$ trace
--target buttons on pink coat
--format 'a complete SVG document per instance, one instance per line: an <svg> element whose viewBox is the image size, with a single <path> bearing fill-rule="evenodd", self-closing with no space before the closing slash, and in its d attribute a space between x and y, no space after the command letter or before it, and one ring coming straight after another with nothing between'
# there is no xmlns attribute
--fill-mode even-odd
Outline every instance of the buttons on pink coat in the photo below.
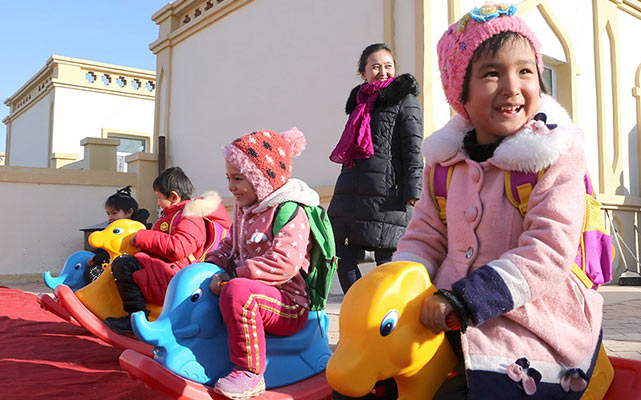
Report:
<svg viewBox="0 0 641 400"><path fill-rule="evenodd" d="M464 212L464 216L467 221L471 223L475 221L478 215L478 208L476 207L468 207Z"/></svg>
<svg viewBox="0 0 641 400"><path fill-rule="evenodd" d="M465 255L466 259L471 259L474 253L474 249L471 247L469 247L466 251Z"/></svg>
<svg viewBox="0 0 641 400"><path fill-rule="evenodd" d="M478 183L480 180L481 174L478 168L472 167L470 169L470 176L472 180L474 183Z"/></svg>

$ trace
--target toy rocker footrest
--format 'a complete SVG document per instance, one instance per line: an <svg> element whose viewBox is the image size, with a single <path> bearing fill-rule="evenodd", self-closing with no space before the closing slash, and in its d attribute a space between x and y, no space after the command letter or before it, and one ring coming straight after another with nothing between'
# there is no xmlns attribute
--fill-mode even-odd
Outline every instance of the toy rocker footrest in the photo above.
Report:
<svg viewBox="0 0 641 400"><path fill-rule="evenodd" d="M47 294L42 293L37 295L37 300L41 308L51 313L68 322L77 326L81 326L57 300L51 296Z"/></svg>
<svg viewBox="0 0 641 400"><path fill-rule="evenodd" d="M629 400L638 399L641 392L641 361L615 357L608 357L614 369L614 378L603 400Z"/></svg>
<svg viewBox="0 0 641 400"><path fill-rule="evenodd" d="M214 393L210 386L204 385L182 377L170 371L152 359L133 350L125 350L119 357L120 366L126 371L132 379L140 379L150 388L160 391L173 398L183 400L222 400L226 398ZM261 395L253 398L259 400L332 400L331 389L328 385L324 371L304 380L290 385L270 389Z"/></svg>
<svg viewBox="0 0 641 400"><path fill-rule="evenodd" d="M69 314L85 328L94 335L110 345L123 350L132 349L142 354L153 357L153 347L136 339L123 335L118 334L106 326L102 320L101 320L88 309L85 306L69 287L63 284L57 286L54 292L60 303Z"/></svg>

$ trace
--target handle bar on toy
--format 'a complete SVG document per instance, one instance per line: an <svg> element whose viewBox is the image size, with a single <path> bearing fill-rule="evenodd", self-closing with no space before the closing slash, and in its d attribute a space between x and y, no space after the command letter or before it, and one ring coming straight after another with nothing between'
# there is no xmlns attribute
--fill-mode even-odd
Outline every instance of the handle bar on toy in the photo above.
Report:
<svg viewBox="0 0 641 400"><path fill-rule="evenodd" d="M462 326L457 316L454 312L451 312L446 315L445 320L447 327L451 330L460 330Z"/></svg>

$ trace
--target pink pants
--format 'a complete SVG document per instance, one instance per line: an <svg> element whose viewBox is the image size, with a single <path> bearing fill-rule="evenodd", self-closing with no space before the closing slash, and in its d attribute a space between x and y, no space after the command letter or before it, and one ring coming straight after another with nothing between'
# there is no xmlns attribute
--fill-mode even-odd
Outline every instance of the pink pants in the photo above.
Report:
<svg viewBox="0 0 641 400"><path fill-rule="evenodd" d="M228 330L228 339L231 362L238 366L246 368L255 373L264 373L266 364L266 355L265 332L272 334L284 336L295 334L304 327L308 317L308 309L294 303L278 289L260 282L244 278L233 278L222 289L220 297L220 309Z"/></svg>

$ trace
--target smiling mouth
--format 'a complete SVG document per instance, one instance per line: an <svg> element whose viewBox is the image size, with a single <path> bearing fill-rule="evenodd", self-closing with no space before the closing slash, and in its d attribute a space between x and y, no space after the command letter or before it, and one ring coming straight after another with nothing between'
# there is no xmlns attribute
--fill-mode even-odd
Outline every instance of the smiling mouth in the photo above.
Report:
<svg viewBox="0 0 641 400"><path fill-rule="evenodd" d="M497 107L498 111L505 115L515 115L519 113L523 108L523 105L512 105L510 106L505 106Z"/></svg>

